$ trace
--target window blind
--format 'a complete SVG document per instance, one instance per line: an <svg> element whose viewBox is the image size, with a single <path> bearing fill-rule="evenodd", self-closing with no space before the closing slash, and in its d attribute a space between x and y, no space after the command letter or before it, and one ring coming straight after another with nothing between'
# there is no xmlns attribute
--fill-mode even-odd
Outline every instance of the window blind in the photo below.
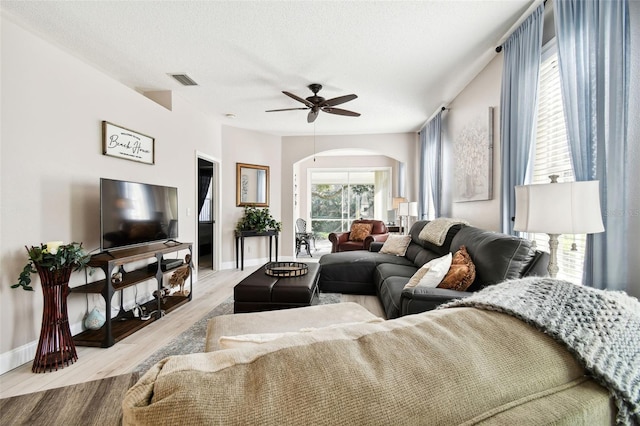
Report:
<svg viewBox="0 0 640 426"><path fill-rule="evenodd" d="M537 131L532 179L532 183L550 183L549 176L553 174L560 175L558 182L571 182L575 180L566 132L557 55L554 47L546 51L542 60L540 72L537 126ZM557 277L580 285L582 278L586 235L563 235L559 236L558 259L559 272ZM529 237L537 242L538 249L548 251L548 242L549 238L547 234L530 234ZM572 249L572 243L576 244L577 251ZM548 214L555 214L552 207ZM550 44L555 45L555 40Z"/></svg>

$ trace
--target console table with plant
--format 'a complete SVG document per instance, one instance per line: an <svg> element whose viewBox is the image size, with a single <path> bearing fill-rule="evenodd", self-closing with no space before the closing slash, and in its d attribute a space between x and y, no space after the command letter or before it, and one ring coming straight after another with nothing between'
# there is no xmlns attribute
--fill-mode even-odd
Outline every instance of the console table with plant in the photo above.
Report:
<svg viewBox="0 0 640 426"><path fill-rule="evenodd" d="M251 206L245 206L243 217L237 222L235 233L236 257L236 269L239 265L242 271L244 268L244 238L251 237L269 237L269 262L272 258L272 251L273 241L275 238L275 261L278 261L278 239L281 228L281 222L275 220L270 213L269 208L259 208Z"/></svg>

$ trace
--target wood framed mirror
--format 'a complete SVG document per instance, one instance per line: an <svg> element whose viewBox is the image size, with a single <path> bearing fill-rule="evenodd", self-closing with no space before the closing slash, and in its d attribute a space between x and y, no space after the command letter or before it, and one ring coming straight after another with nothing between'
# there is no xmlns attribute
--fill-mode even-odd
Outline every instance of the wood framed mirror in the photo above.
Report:
<svg viewBox="0 0 640 426"><path fill-rule="evenodd" d="M269 207L269 166L265 166L241 163L236 163L236 200L237 206L242 207L246 206L265 207Z"/></svg>

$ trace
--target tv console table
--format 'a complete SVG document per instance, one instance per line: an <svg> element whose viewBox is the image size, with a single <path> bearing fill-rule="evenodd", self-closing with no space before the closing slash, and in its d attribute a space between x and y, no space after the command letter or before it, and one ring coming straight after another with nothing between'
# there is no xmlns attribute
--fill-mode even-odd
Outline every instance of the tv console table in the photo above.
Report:
<svg viewBox="0 0 640 426"><path fill-rule="evenodd" d="M185 303L192 300L193 288L192 273L189 274L189 296L175 295L155 298L140 306L151 314L149 320L142 320L124 311L122 297L120 297L120 310L117 316L111 318L111 302L115 292L155 278L157 282L158 295L162 294L164 275L183 267L192 268L192 262L172 269L163 270L162 265L163 256L167 254L187 250L191 258L192 252L192 243L166 242L108 252L100 253L92 256L88 266L102 269L107 278L69 289L75 293L82 293L101 294L105 301L105 324L98 330L86 330L78 334L73 338L76 345L85 346L109 347L160 318L164 313L168 313ZM124 266L131 263L153 259L156 263L152 269L147 264L134 270L124 272ZM112 281L112 275L117 267L123 272L122 281L117 283Z"/></svg>

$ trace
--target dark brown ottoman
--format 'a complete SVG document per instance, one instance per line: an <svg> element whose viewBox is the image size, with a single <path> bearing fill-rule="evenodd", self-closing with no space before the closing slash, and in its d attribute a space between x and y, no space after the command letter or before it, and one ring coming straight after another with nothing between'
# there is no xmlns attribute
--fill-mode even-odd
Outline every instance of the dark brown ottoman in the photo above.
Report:
<svg viewBox="0 0 640 426"><path fill-rule="evenodd" d="M314 297L318 295L318 284L320 265L316 263L308 263L308 274L298 277L276 277L265 274L265 265L247 277L234 287L234 313L254 312L310 306Z"/></svg>

